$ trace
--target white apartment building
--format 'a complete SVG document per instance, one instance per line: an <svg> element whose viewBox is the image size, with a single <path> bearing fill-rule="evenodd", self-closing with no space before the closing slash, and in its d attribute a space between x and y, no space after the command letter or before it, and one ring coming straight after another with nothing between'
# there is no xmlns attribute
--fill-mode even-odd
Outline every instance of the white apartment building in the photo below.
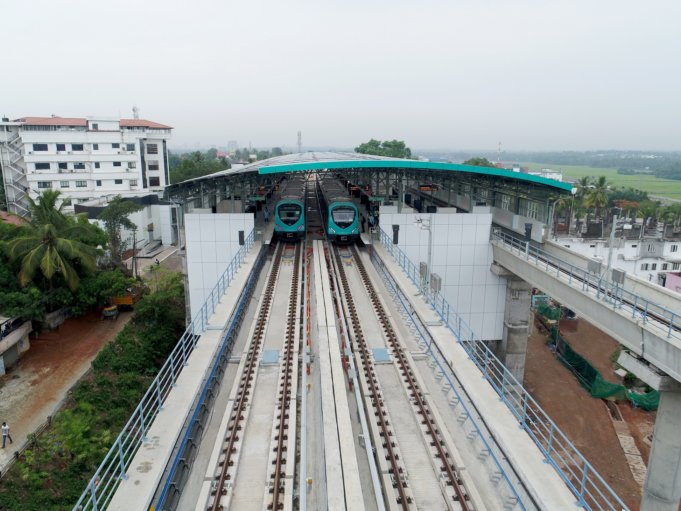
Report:
<svg viewBox="0 0 681 511"><path fill-rule="evenodd" d="M27 213L27 196L34 197L44 189L57 189L74 204L110 194L146 195L150 192L160 193L169 182L167 142L171 135L172 127L141 119L65 118L53 116L49 117L25 117L11 121L4 117L0 123L0 164L9 211L25 217Z"/></svg>
<svg viewBox="0 0 681 511"><path fill-rule="evenodd" d="M612 249L612 267L663 286L665 285L665 278L667 273L681 271L681 239L648 238L638 239L631 239L615 238ZM584 256L594 258L607 264L609 255L609 239L590 239L561 237L553 240L557 243Z"/></svg>

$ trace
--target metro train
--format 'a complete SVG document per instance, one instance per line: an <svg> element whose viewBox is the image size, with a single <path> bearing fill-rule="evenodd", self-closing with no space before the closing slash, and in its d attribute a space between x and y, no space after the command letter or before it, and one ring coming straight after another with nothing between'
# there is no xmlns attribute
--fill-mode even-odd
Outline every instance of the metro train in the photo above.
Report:
<svg viewBox="0 0 681 511"><path fill-rule="evenodd" d="M325 226L327 237L330 241L338 243L354 243L360 236L359 212L357 207L352 201L343 185L339 181L327 177L319 181L321 208Z"/></svg>
<svg viewBox="0 0 681 511"><path fill-rule="evenodd" d="M305 228L306 224L305 211L305 195L307 183L306 176L293 174L288 177L285 183L285 189L282 191L280 199L275 206L274 217L274 237L277 238L291 240L297 240L305 237Z"/></svg>

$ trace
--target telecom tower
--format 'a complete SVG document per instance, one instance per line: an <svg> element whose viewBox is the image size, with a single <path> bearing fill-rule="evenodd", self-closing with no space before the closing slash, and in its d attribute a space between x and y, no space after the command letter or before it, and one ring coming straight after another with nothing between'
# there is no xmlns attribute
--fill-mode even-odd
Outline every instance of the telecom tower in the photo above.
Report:
<svg viewBox="0 0 681 511"><path fill-rule="evenodd" d="M297 134L297 141L298 149L298 153L302 153L302 132L299 130Z"/></svg>

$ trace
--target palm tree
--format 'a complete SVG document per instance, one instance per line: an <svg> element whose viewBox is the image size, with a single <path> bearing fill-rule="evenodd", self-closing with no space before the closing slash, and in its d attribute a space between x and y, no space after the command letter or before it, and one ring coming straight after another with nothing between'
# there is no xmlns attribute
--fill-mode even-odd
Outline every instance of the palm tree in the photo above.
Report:
<svg viewBox="0 0 681 511"><path fill-rule="evenodd" d="M61 206L56 206L59 196L59 191L48 191L38 196L37 201L30 200L32 218L29 233L11 240L6 247L11 262L21 261L19 276L20 285L25 286L33 280L39 270L48 281L52 290L54 274L60 272L72 292L78 287L80 279L73 265L76 260L89 271L94 271L96 266L96 249L75 239L88 233L84 225L74 223L61 212Z"/></svg>
<svg viewBox="0 0 681 511"><path fill-rule="evenodd" d="M608 184L605 176L600 176L593 184L593 186L586 195L585 200L585 205L589 208L594 208L596 212L596 217L601 217L601 208L607 206L608 202Z"/></svg>
<svg viewBox="0 0 681 511"><path fill-rule="evenodd" d="M555 203L554 208L554 224L553 233L557 232L558 213L562 213L567 211L566 227L566 231L569 236L571 221L574 205L574 197L571 195L561 196Z"/></svg>
<svg viewBox="0 0 681 511"><path fill-rule="evenodd" d="M59 203L60 192L57 190L46 190L38 196L37 201L28 196L29 208L31 215L31 224L36 227L47 224L52 224L60 228L65 227L68 223L68 219L63 212L64 202Z"/></svg>

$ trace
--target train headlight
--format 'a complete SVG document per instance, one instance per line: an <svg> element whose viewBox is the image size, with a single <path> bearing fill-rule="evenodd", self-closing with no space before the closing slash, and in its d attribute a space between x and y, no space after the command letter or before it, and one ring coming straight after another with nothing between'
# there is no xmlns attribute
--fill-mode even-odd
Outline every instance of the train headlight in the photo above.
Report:
<svg viewBox="0 0 681 511"><path fill-rule="evenodd" d="M329 233L331 234L335 234L336 233L335 229L334 229L330 227L329 229Z"/></svg>
<svg viewBox="0 0 681 511"><path fill-rule="evenodd" d="M304 228L303 224L302 226L301 224L297 229L298 231L302 231Z"/></svg>

